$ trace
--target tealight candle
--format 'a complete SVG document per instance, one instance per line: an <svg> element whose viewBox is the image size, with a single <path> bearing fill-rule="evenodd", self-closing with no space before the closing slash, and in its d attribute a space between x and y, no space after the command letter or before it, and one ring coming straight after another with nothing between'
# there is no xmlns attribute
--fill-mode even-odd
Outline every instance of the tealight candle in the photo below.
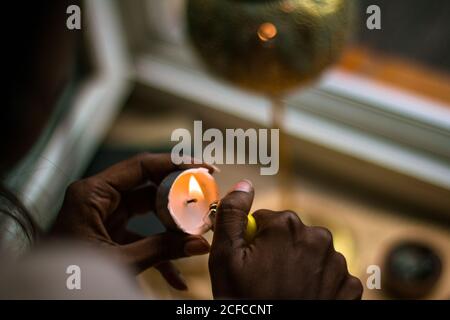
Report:
<svg viewBox="0 0 450 320"><path fill-rule="evenodd" d="M178 171L170 174L163 180L158 188L156 200L156 213L163 224L170 230L179 231L194 235L201 235L214 227L216 210L218 206L219 194L217 183L212 175L204 168L194 168L182 171ZM250 242L254 237L257 228L255 220L251 214L249 214L247 228L245 236L246 240Z"/></svg>
<svg viewBox="0 0 450 320"><path fill-rule="evenodd" d="M211 228L211 224L208 220L209 207L213 203L218 201L219 195L217 184L213 176L204 168L196 168L175 172L167 176L161 183L158 189L156 201L156 212L159 218L168 229L175 230L179 230L189 234L200 235L206 232Z"/></svg>

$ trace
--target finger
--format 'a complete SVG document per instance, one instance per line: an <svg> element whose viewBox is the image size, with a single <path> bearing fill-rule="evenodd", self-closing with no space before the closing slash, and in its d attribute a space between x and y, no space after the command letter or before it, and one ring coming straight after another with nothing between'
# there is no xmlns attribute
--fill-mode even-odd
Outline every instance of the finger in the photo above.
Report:
<svg viewBox="0 0 450 320"><path fill-rule="evenodd" d="M163 178L173 171L180 170L203 167L208 169L211 174L215 171L213 165L203 164L194 164L193 160L189 164L189 160L179 165L176 165L172 162L170 154L158 154L144 153L118 163L98 174L94 177L104 180L117 190L123 192L137 187L149 181L159 184Z"/></svg>
<svg viewBox="0 0 450 320"><path fill-rule="evenodd" d="M163 277L167 282L167 283L175 289L184 291L188 289L187 285L179 270L175 266L172 262L168 261L164 262L161 262L154 267L160 272Z"/></svg>
<svg viewBox="0 0 450 320"><path fill-rule="evenodd" d="M138 272L142 271L161 262L167 261L184 257L205 254L209 252L209 244L203 237L184 234L176 232L167 232L152 236L151 236L135 242L120 246L119 248L127 264L133 265L137 268Z"/></svg>
<svg viewBox="0 0 450 320"><path fill-rule="evenodd" d="M336 299L339 289L344 283L347 278L348 273L346 261L343 255L331 249L331 253L327 255L325 259L322 263L325 267L323 270L322 275L321 288L318 288L319 296L322 299Z"/></svg>
<svg viewBox="0 0 450 320"><path fill-rule="evenodd" d="M245 245L245 233L248 220L247 216L251 209L254 196L254 190L250 181L242 180L235 185L230 193L229 193L221 200L217 210L217 214L215 223L213 241L213 246L226 246L239 247Z"/></svg>
<svg viewBox="0 0 450 320"><path fill-rule="evenodd" d="M143 236L134 232L127 230L126 227L122 227L114 233L110 232L111 237L113 241L121 245L125 245L128 244L145 239L145 236Z"/></svg>
<svg viewBox="0 0 450 320"><path fill-rule="evenodd" d="M349 275L346 280L341 287L337 294L336 299L341 300L360 300L362 296L363 292L363 287L360 280L357 278Z"/></svg>
<svg viewBox="0 0 450 320"><path fill-rule="evenodd" d="M254 212L253 211L253 216L258 226L258 230L260 230L270 226L273 220L274 219L278 216L279 212L274 211L265 209L261 209Z"/></svg>
<svg viewBox="0 0 450 320"><path fill-rule="evenodd" d="M122 201L123 201L126 207L128 212L132 215L144 214L154 210L155 206L155 203L157 187L155 185L151 184L125 193L122 197Z"/></svg>
<svg viewBox="0 0 450 320"><path fill-rule="evenodd" d="M154 210L154 206L156 194L156 186L152 185L149 185L126 193L122 196L122 200L119 205L114 214L108 216L105 222L108 231L112 236L121 237L121 233L126 229L127 223L130 218L135 215L144 214L150 211ZM115 240L117 242L121 241Z"/></svg>
<svg viewBox="0 0 450 320"><path fill-rule="evenodd" d="M260 241L283 242L287 245L292 243L294 245L301 241L305 234L305 226L295 212L291 211L281 211L277 212L268 210L259 210L253 213L257 227L257 232L255 236L255 242Z"/></svg>
<svg viewBox="0 0 450 320"><path fill-rule="evenodd" d="M305 227L305 226L299 217L295 212L291 211L274 211L264 209L258 210L253 213L256 223L258 227L258 233L266 230L272 230L276 228L281 228L287 231L292 234L296 233Z"/></svg>

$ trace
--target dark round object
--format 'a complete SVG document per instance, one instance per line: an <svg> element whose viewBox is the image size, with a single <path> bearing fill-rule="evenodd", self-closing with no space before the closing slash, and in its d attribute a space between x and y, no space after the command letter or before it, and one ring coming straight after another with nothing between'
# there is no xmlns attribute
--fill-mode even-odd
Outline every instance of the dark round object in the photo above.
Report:
<svg viewBox="0 0 450 320"><path fill-rule="evenodd" d="M326 68L336 62L352 30L355 0L303 0L299 1L283 0L188 0L187 5L187 23L189 36L201 59L213 73L241 87L267 94L278 95L313 80Z"/></svg>
<svg viewBox="0 0 450 320"><path fill-rule="evenodd" d="M398 298L405 299L416 299L424 297L433 289L440 277L442 269L442 263L440 258L432 248L425 244L417 242L409 241L397 244L390 250L385 260L384 271L382 276L384 287L388 293Z"/></svg>

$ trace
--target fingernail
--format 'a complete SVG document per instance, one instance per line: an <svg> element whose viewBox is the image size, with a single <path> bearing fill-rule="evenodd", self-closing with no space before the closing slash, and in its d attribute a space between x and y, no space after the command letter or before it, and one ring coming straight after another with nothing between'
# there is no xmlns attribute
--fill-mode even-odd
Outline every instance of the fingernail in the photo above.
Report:
<svg viewBox="0 0 450 320"><path fill-rule="evenodd" d="M191 239L186 242L184 246L184 250L185 254L189 256L205 254L209 252L210 247L208 243L204 240L200 239Z"/></svg>
<svg viewBox="0 0 450 320"><path fill-rule="evenodd" d="M249 193L253 190L253 186L251 181L244 179L237 183L232 187L231 192L234 191L239 191Z"/></svg>

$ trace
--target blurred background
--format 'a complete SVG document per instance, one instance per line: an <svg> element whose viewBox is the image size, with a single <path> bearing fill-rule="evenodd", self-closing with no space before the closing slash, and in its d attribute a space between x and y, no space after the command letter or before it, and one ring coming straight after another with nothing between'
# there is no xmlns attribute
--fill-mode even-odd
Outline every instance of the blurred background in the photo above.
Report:
<svg viewBox="0 0 450 320"><path fill-rule="evenodd" d="M114 1L98 0L82 2L82 28L77 39L66 40L72 44L71 77L54 102L48 103L47 117L33 119L46 129L25 158L8 172L4 184L19 196L42 229L48 229L57 214L65 187L75 179L93 174L116 162L143 151L170 152L174 143L169 140L175 128L193 129L193 120L203 120L203 128L282 128L281 162L284 178L259 175L259 165L222 165L216 177L222 196L237 181L244 178L252 180L257 191L253 209L293 209L308 224L325 226L332 229L336 248L347 257L350 271L366 283L368 266L379 265L382 271L382 290L365 290L363 299L450 299L450 34L450 2L445 0L345 1L286 0L282 1L219 0L215 1L155 0ZM173 290L151 269L140 275L139 280L144 290L157 291L161 298L211 299L206 256L176 261L185 276L190 290L182 293ZM164 230L160 222L151 213L131 221L130 228L142 234L151 234ZM369 30L366 25L368 6L374 4L381 8L381 30ZM246 61L255 61L254 69L245 69ZM312 24L302 25L302 19L311 19ZM41 37L52 39L50 31Z"/></svg>

